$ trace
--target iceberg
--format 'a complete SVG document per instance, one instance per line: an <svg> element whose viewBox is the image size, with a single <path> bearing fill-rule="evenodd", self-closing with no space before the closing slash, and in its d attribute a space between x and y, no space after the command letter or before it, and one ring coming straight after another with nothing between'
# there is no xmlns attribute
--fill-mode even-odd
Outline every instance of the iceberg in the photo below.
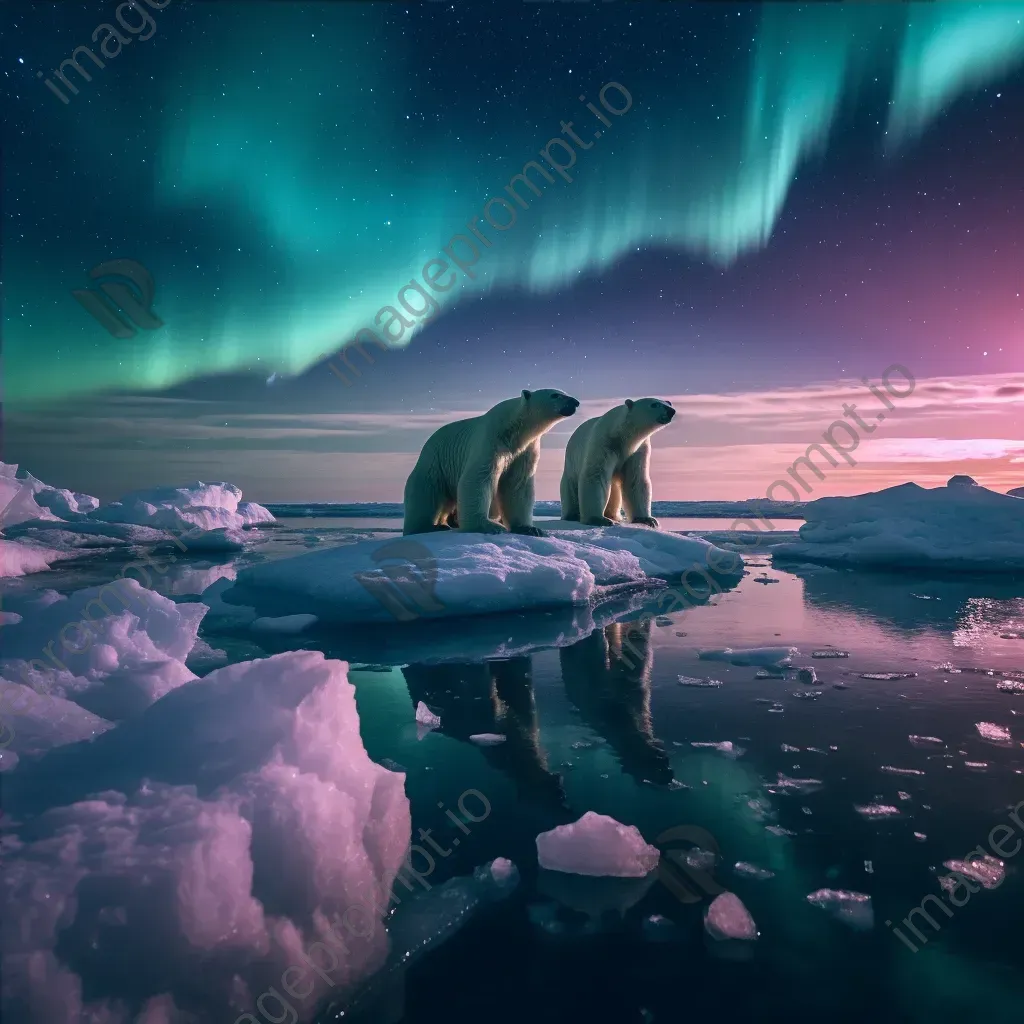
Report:
<svg viewBox="0 0 1024 1024"><path fill-rule="evenodd" d="M705 915L705 929L715 940L731 940L752 941L757 939L758 933L755 922L742 902L736 895L730 892L723 892L712 901Z"/></svg>
<svg viewBox="0 0 1024 1024"><path fill-rule="evenodd" d="M1024 568L1024 507L1019 498L974 485L966 485L953 478L946 487L924 488L912 482L853 497L825 497L809 503L804 510L806 521L799 531L799 540L772 548L773 560L795 560L838 566L979 572L1018 572Z"/></svg>
<svg viewBox="0 0 1024 1024"><path fill-rule="evenodd" d="M623 825L611 817L588 811L578 821L557 827L536 837L539 866L554 871L583 875L639 878L647 875L659 865L660 851L646 843L636 827Z"/></svg>
<svg viewBox="0 0 1024 1024"><path fill-rule="evenodd" d="M725 584L739 579L743 569L739 558L699 539L633 526L572 529L569 523L542 538L514 534L482 535L450 531L349 544L252 566L239 572L234 585L219 591L220 599L228 604L251 606L260 617L302 613L316 615L322 622L338 624L409 623L419 619L435 619L586 605L626 588L661 587L687 573L686 586L709 589L693 571Z"/></svg>

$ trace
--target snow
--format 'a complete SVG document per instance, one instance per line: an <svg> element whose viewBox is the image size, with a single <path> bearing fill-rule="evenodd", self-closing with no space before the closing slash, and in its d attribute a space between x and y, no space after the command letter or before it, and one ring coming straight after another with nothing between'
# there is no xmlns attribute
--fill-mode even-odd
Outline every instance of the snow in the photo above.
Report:
<svg viewBox="0 0 1024 1024"><path fill-rule="evenodd" d="M175 752L181 772L200 785L157 782L96 793L34 817L31 829L5 838L2 900L4 1020L123 1023L183 1019L167 1008L194 1009L203 1020L234 1020L274 986L280 992L282 973L291 967L312 997L298 1007L304 1020L333 984L349 989L381 965L388 952L382 913L395 882L409 846L411 822L403 777L371 762L362 744L353 690L342 662L325 660L320 652L298 651L224 668L175 690L136 720L109 730L89 745L116 767L112 754L132 748L153 759ZM83 963L103 987L86 986L75 971ZM71 746L69 769L91 754ZM143 977L147 1009L136 1003ZM498 891L500 867L486 885ZM201 784L205 771L218 785Z"/></svg>
<svg viewBox="0 0 1024 1024"><path fill-rule="evenodd" d="M697 539L632 526L570 529L567 525L561 532L540 538L511 534L488 536L447 531L401 538L363 541L252 566L240 572L234 586L218 592L226 603L253 606L257 615L266 616L303 612L333 623L388 623L586 605L608 594L612 588L656 586L695 568L736 563L732 555ZM688 579L690 588L706 586L692 571Z"/></svg>
<svg viewBox="0 0 1024 1024"><path fill-rule="evenodd" d="M705 917L705 928L710 935L717 940L733 940L752 941L757 939L758 935L756 924L739 897L730 892L723 892L712 901L707 910Z"/></svg>
<svg viewBox="0 0 1024 1024"><path fill-rule="evenodd" d="M777 646L775 647L738 648L726 648L700 651L697 656L703 660L724 661L737 666L762 666L776 669L790 666L792 657L799 653L798 648Z"/></svg>
<svg viewBox="0 0 1024 1024"><path fill-rule="evenodd" d="M856 930L871 930L875 924L871 896L857 892L824 888L809 894L806 898L807 902L830 913L833 917Z"/></svg>
<svg viewBox="0 0 1024 1024"><path fill-rule="evenodd" d="M26 542L22 542L0 538L0 578L12 578L49 569L52 563L70 556L62 551Z"/></svg>
<svg viewBox="0 0 1024 1024"><path fill-rule="evenodd" d="M539 864L543 868L555 871L583 875L639 878L647 875L657 867L660 856L658 849L647 844L635 826L626 826L612 818L589 810L578 821L557 827L536 837Z"/></svg>
<svg viewBox="0 0 1024 1024"><path fill-rule="evenodd" d="M808 504L803 512L807 522L799 530L799 540L772 548L773 559L793 559L830 565L966 571L1014 572L1024 568L1024 507L1018 498L976 485L966 485L953 478L946 487L924 488L911 482L859 496L822 498Z"/></svg>

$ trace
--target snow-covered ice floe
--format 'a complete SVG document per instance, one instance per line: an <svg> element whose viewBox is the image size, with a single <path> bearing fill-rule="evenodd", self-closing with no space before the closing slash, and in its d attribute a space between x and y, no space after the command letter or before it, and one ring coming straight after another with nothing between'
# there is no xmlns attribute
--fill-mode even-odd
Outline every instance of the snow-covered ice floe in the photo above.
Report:
<svg viewBox="0 0 1024 1024"><path fill-rule="evenodd" d="M240 501L242 492L235 484L197 482L179 487L162 487L132 492L117 501L102 505L94 496L48 486L27 473L18 478L16 465L0 463L0 525L5 537L0 540L0 576L9 577L45 570L54 562L127 545L158 547L173 544L181 552L240 551L246 547L243 527L275 521L269 510L255 503Z"/></svg>
<svg viewBox="0 0 1024 1024"><path fill-rule="evenodd" d="M539 865L549 870L584 875L640 878L647 875L659 865L660 853L658 849L646 843L636 827L623 825L611 817L588 810L578 821L557 827L536 837Z"/></svg>
<svg viewBox="0 0 1024 1024"><path fill-rule="evenodd" d="M755 941L758 935L756 924L745 906L737 896L730 892L722 892L712 901L705 914L705 930L716 940L728 940Z"/></svg>
<svg viewBox="0 0 1024 1024"><path fill-rule="evenodd" d="M810 894L806 898L807 902L830 913L836 919L856 930L871 930L874 925L874 917L871 899L869 895L852 891L823 888Z"/></svg>
<svg viewBox="0 0 1024 1024"><path fill-rule="evenodd" d="M809 503L804 510L806 521L799 531L799 541L773 547L772 559L806 561L829 565L958 571L1017 572L1024 568L1024 503L1020 498L1002 494L977 485L966 486L952 481L946 487L924 488L912 482L853 497L825 497Z"/></svg>
<svg viewBox="0 0 1024 1024"><path fill-rule="evenodd" d="M382 911L410 849L411 817L402 776L370 761L361 740L354 694L343 662L325 660L320 652L298 651L223 668L174 690L135 720L121 724L90 742L53 751L66 786L80 785L86 763L105 765L113 787L47 808L24 829L6 828L0 913L4 923L2 1015L10 1021L102 1021L107 1024L189 1020L230 1021L278 1003L264 992L281 990L283 973L309 995L298 1007L304 1021L335 985L343 991L360 983L384 963L389 949ZM488 890L510 885L506 865L496 865ZM101 988L83 982L81 965L104 982ZM467 896L464 908L481 892L482 881ZM128 754L147 763L129 769ZM421 930L407 941L426 940Z"/></svg>
<svg viewBox="0 0 1024 1024"><path fill-rule="evenodd" d="M689 587L699 595L708 578L721 588L738 580L743 569L738 557L700 540L635 526L575 529L568 523L544 538L512 534L484 535L448 531L345 545L252 566L240 572L234 586L218 591L226 604L251 606L261 617L307 612L328 623L390 623L586 605L622 589L664 585L686 573Z"/></svg>

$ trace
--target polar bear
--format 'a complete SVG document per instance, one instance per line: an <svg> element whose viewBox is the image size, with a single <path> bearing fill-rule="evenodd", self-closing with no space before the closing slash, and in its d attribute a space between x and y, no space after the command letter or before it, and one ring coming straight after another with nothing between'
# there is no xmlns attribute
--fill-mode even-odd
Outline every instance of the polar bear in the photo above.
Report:
<svg viewBox="0 0 1024 1024"><path fill-rule="evenodd" d="M405 486L403 535L450 529L454 523L461 532L496 534L508 531L535 536L544 536L532 523L534 500L534 475L539 457L541 436L562 419L575 414L580 401L556 389L523 390L520 397L502 401L482 415L444 425L429 437Z"/></svg>
<svg viewBox="0 0 1024 1024"><path fill-rule="evenodd" d="M618 520L623 505L631 522L657 528L658 522L651 514L651 486L649 472L651 448L649 437L672 420L676 412L669 402L653 398L630 400L600 416L583 422L573 433L566 448L565 465L561 482L561 519L568 521L579 521L587 525L611 525Z"/></svg>

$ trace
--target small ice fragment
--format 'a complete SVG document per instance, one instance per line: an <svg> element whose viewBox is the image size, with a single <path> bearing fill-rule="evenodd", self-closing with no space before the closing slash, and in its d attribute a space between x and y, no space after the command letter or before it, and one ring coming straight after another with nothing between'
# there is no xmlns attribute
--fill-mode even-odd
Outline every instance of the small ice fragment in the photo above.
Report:
<svg viewBox="0 0 1024 1024"><path fill-rule="evenodd" d="M1008 728L993 723L985 722L980 722L975 726L979 734L986 740L995 743L1006 743L1011 741L1011 735Z"/></svg>
<svg viewBox="0 0 1024 1024"><path fill-rule="evenodd" d="M798 681L808 685L812 685L817 682L817 676L814 667L803 667L798 669L797 676Z"/></svg>
<svg viewBox="0 0 1024 1024"><path fill-rule="evenodd" d="M760 867L751 863L741 861L734 864L734 871L741 875L758 880L764 880L775 877L775 872Z"/></svg>
<svg viewBox="0 0 1024 1024"><path fill-rule="evenodd" d="M723 685L722 681L705 677L692 677L684 675L678 675L678 685L687 687L704 688L717 688Z"/></svg>
<svg viewBox="0 0 1024 1024"><path fill-rule="evenodd" d="M874 873L873 864L872 860L864 860L864 869L866 873L872 874Z"/></svg>
<svg viewBox="0 0 1024 1024"><path fill-rule="evenodd" d="M768 825L765 830L777 836L787 836L791 837L796 835L795 832L778 825Z"/></svg>
<svg viewBox="0 0 1024 1024"><path fill-rule="evenodd" d="M989 766L987 762L964 761L965 765L969 770L978 771L986 771Z"/></svg>
<svg viewBox="0 0 1024 1024"><path fill-rule="evenodd" d="M725 940L729 939L748 941L756 940L758 933L753 919L740 899L733 893L723 892L714 899L708 908L705 918L705 926L708 933L717 940Z"/></svg>
<svg viewBox="0 0 1024 1024"><path fill-rule="evenodd" d="M490 872L495 881L499 883L503 883L510 879L517 870L513 862L506 858L499 857L490 863Z"/></svg>
<svg viewBox="0 0 1024 1024"><path fill-rule="evenodd" d="M655 620L655 624L660 627L667 627L673 625L673 621L670 617L664 616L658 616Z"/></svg>
<svg viewBox="0 0 1024 1024"><path fill-rule="evenodd" d="M923 833L914 831L913 836L917 841L922 842L927 841L927 835Z"/></svg>
<svg viewBox="0 0 1024 1024"><path fill-rule="evenodd" d="M470 742L480 746L494 746L506 742L506 738L503 734L487 733L480 733L478 734L471 734L469 737Z"/></svg>
<svg viewBox="0 0 1024 1024"><path fill-rule="evenodd" d="M644 919L642 926L643 937L649 941L660 942L669 941L676 937L677 931L675 924L668 918L659 914L652 914Z"/></svg>
<svg viewBox="0 0 1024 1024"><path fill-rule="evenodd" d="M784 743L781 746L781 750L784 752L800 752L801 748Z"/></svg>
<svg viewBox="0 0 1024 1024"><path fill-rule="evenodd" d="M761 668L755 672L755 679L785 679L785 672L783 669Z"/></svg>
<svg viewBox="0 0 1024 1024"><path fill-rule="evenodd" d="M817 690L813 691L810 690L806 691L795 691L792 695L798 698L806 700L815 700L822 695L823 691Z"/></svg>
<svg viewBox="0 0 1024 1024"><path fill-rule="evenodd" d="M657 867L660 856L659 850L647 844L636 827L623 825L610 817L589 810L578 821L557 827L536 837L539 864L543 868L567 873L596 876L643 877Z"/></svg>
<svg viewBox="0 0 1024 1024"><path fill-rule="evenodd" d="M889 765L884 765L880 767L879 771L889 774L908 776L924 776L925 772L916 769L900 768Z"/></svg>
<svg viewBox="0 0 1024 1024"><path fill-rule="evenodd" d="M777 703L768 709L769 713L780 713L784 712L784 705Z"/></svg>
<svg viewBox="0 0 1024 1024"><path fill-rule="evenodd" d="M824 755L828 753L820 748L810 746L805 749L810 752L818 753ZM836 749L835 747L831 749Z"/></svg>
<svg viewBox="0 0 1024 1024"><path fill-rule="evenodd" d="M861 673L860 678L864 679L886 681L890 681L914 678L918 675L916 672L875 672L873 673Z"/></svg>
<svg viewBox="0 0 1024 1024"><path fill-rule="evenodd" d="M921 736L912 734L908 738L911 744L916 747L945 746L944 741L940 738L929 736Z"/></svg>
<svg viewBox="0 0 1024 1024"><path fill-rule="evenodd" d="M771 785L771 789L787 793L809 794L818 791L823 785L823 780L791 778L779 772L777 781Z"/></svg>
<svg viewBox="0 0 1024 1024"><path fill-rule="evenodd" d="M686 851L685 856L685 861L688 866L696 870L710 871L715 867L717 860L717 856L713 851L705 850L699 847L694 847Z"/></svg>
<svg viewBox="0 0 1024 1024"><path fill-rule="evenodd" d="M440 727L441 723L441 719L436 715L421 701L417 705L415 713L415 721L420 725L432 729Z"/></svg>
<svg viewBox="0 0 1024 1024"><path fill-rule="evenodd" d="M670 790L686 790L691 788L691 787L677 779L673 779L668 782L667 787Z"/></svg>
<svg viewBox="0 0 1024 1024"><path fill-rule="evenodd" d="M877 804L869 804L867 805L855 805L855 810L862 816L870 820L878 820L901 815L899 809L891 805Z"/></svg>
<svg viewBox="0 0 1024 1024"><path fill-rule="evenodd" d="M870 930L874 924L873 910L870 895L844 890L835 890L826 888L815 891L806 897L807 902L828 912L838 920L857 930Z"/></svg>
<svg viewBox="0 0 1024 1024"><path fill-rule="evenodd" d="M978 882L986 889L993 889L998 887L1002 882L1005 876L1005 866L1003 861L987 855L967 860L951 860L944 862L944 867L953 872L970 878ZM955 885L955 879L946 878L941 880L944 889L948 887L944 884L949 881Z"/></svg>
<svg viewBox="0 0 1024 1024"><path fill-rule="evenodd" d="M1004 692L1016 694L1024 694L1024 682L1013 680L1004 680L997 684L997 690Z"/></svg>
<svg viewBox="0 0 1024 1024"><path fill-rule="evenodd" d="M819 659L830 658L849 658L849 652L833 649L822 649L813 651L810 657Z"/></svg>
<svg viewBox="0 0 1024 1024"><path fill-rule="evenodd" d="M735 759L741 756L745 753L745 748L736 746L730 741L723 741L721 742L691 742L691 746L695 748L710 749L714 749L728 757Z"/></svg>
<svg viewBox="0 0 1024 1024"><path fill-rule="evenodd" d="M906 801L911 799L911 795L904 791L898 791L898 796L900 800Z"/></svg>
<svg viewBox="0 0 1024 1024"><path fill-rule="evenodd" d="M832 688L838 690L845 690L849 688L847 683L841 682L835 682L832 684Z"/></svg>

